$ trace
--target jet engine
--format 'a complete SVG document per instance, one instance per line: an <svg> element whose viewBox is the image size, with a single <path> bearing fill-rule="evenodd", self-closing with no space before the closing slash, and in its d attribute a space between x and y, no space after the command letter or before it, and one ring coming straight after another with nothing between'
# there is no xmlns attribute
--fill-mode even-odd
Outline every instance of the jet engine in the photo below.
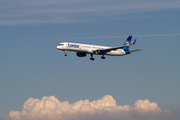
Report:
<svg viewBox="0 0 180 120"><path fill-rule="evenodd" d="M95 50L96 54L98 54L103 55L107 53L103 50L96 50L96 52Z"/></svg>
<svg viewBox="0 0 180 120"><path fill-rule="evenodd" d="M75 54L79 57L85 57L86 55L86 53L82 52L78 52Z"/></svg>

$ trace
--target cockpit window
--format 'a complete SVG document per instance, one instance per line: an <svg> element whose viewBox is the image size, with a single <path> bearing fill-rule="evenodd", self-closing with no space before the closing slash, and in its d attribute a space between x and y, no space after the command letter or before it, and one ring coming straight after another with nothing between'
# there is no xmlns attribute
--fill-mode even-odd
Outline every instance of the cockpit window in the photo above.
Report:
<svg viewBox="0 0 180 120"><path fill-rule="evenodd" d="M64 44L59 44L59 46L64 46Z"/></svg>

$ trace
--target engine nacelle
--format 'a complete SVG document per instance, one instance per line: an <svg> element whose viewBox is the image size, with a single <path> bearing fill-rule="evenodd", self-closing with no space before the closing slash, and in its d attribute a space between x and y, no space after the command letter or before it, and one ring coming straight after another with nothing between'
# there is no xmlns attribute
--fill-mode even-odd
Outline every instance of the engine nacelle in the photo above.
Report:
<svg viewBox="0 0 180 120"><path fill-rule="evenodd" d="M85 57L86 55L86 53L82 52L78 52L75 54L79 57Z"/></svg>
<svg viewBox="0 0 180 120"><path fill-rule="evenodd" d="M107 53L103 50L96 50L96 52L95 50L96 54L98 54L103 55Z"/></svg>

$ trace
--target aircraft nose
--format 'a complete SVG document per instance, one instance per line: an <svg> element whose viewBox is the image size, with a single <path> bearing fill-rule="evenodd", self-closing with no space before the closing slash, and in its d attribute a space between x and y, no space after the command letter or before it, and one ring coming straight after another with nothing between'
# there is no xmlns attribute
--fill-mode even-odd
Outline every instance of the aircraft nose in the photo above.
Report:
<svg viewBox="0 0 180 120"><path fill-rule="evenodd" d="M59 46L57 46L57 49L59 49Z"/></svg>

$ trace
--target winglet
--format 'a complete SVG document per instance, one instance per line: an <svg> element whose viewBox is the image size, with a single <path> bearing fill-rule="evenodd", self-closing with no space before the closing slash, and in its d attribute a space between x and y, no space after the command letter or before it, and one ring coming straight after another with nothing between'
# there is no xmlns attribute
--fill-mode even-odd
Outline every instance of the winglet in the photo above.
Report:
<svg viewBox="0 0 180 120"><path fill-rule="evenodd" d="M134 45L136 42L136 38L133 43Z"/></svg>
<svg viewBox="0 0 180 120"><path fill-rule="evenodd" d="M129 45L134 45L136 42L136 38L132 44Z"/></svg>

